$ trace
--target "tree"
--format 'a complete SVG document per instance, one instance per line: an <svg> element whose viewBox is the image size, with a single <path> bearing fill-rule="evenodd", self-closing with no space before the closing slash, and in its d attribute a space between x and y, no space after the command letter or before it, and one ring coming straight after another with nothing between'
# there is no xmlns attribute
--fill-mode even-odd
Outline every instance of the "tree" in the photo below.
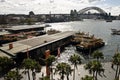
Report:
<svg viewBox="0 0 120 80"><path fill-rule="evenodd" d="M85 69L88 69L90 74L93 74L93 78L96 80L97 80L97 74L99 74L100 75L102 71L104 74L104 70L101 63L99 61L95 60L93 61L91 61L85 65Z"/></svg>
<svg viewBox="0 0 120 80"><path fill-rule="evenodd" d="M112 64L112 66L113 68L115 64L116 66L116 70L115 79L119 79L120 71L120 53L116 53L113 57Z"/></svg>
<svg viewBox="0 0 120 80"><path fill-rule="evenodd" d="M17 73L17 71L10 71L6 74L5 79L6 80L21 80L23 78L22 75Z"/></svg>
<svg viewBox="0 0 120 80"><path fill-rule="evenodd" d="M25 22L29 25L30 25L34 24L34 20L31 18L26 18Z"/></svg>
<svg viewBox="0 0 120 80"><path fill-rule="evenodd" d="M31 69L32 73L33 80L35 80L35 75L36 73L34 72L40 72L41 71L41 67L37 61L36 63L36 61L29 58L25 59L24 60L22 63L22 68L25 69L24 72L25 74L27 71L28 75L28 79L30 80L30 74L29 72Z"/></svg>
<svg viewBox="0 0 120 80"><path fill-rule="evenodd" d="M43 76L45 77L40 78L40 80L49 80L51 79L47 76Z"/></svg>
<svg viewBox="0 0 120 80"><path fill-rule="evenodd" d="M55 73L59 73L59 75L60 75L62 80L64 80L65 74L67 76L67 80L69 80L69 75L71 74L72 70L69 64L65 63L60 63L56 66Z"/></svg>
<svg viewBox="0 0 120 80"><path fill-rule="evenodd" d="M50 70L51 74L51 78L53 79L53 75L52 77L53 73L52 75L53 69L52 68L52 64L56 59L54 55L50 55L45 61L48 66L49 67L50 67L51 72Z"/></svg>
<svg viewBox="0 0 120 80"><path fill-rule="evenodd" d="M33 15L31 16L35 15L33 11L31 11L30 10L29 15Z"/></svg>
<svg viewBox="0 0 120 80"><path fill-rule="evenodd" d="M92 57L97 59L98 62L99 60L100 59L104 59L104 57L103 53L97 50L92 53Z"/></svg>
<svg viewBox="0 0 120 80"><path fill-rule="evenodd" d="M67 66L66 67L66 74L67 80L69 80L69 75L71 75L72 71L73 71L69 65Z"/></svg>
<svg viewBox="0 0 120 80"><path fill-rule="evenodd" d="M7 20L7 16L5 15L1 15L0 18L0 24L4 25L8 23Z"/></svg>
<svg viewBox="0 0 120 80"><path fill-rule="evenodd" d="M81 64L81 59L79 55L73 54L75 55L70 56L69 60L74 66L74 71L73 76L73 80L75 80L75 67L77 70L77 65L80 64Z"/></svg>
<svg viewBox="0 0 120 80"><path fill-rule="evenodd" d="M4 74L5 73L14 67L14 61L11 59L7 57L0 57L0 74Z"/></svg>
<svg viewBox="0 0 120 80"><path fill-rule="evenodd" d="M80 78L83 80L93 80L93 77L91 76L85 75L87 76Z"/></svg>

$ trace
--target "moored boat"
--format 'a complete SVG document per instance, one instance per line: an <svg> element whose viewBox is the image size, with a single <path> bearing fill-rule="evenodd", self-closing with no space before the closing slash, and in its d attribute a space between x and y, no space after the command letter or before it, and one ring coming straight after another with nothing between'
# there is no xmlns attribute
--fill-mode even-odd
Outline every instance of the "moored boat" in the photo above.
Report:
<svg viewBox="0 0 120 80"><path fill-rule="evenodd" d="M57 33L60 33L61 31L55 29L51 29L47 31L48 36L49 35Z"/></svg>
<svg viewBox="0 0 120 80"><path fill-rule="evenodd" d="M99 48L103 47L105 44L104 42L98 42L98 43L94 45L92 44L87 44L81 45L83 44L76 45L76 47L77 51L79 51L85 54L88 54Z"/></svg>
<svg viewBox="0 0 120 80"><path fill-rule="evenodd" d="M107 22L112 22L112 19L108 19L108 20L105 21Z"/></svg>
<svg viewBox="0 0 120 80"><path fill-rule="evenodd" d="M80 39L80 43L76 45L76 50L81 52L85 54L88 54L99 48L103 47L105 44L102 39L98 38L95 38L94 35L90 36L88 35L90 34L84 34L79 37L80 38L79 41Z"/></svg>
<svg viewBox="0 0 120 80"><path fill-rule="evenodd" d="M112 33L110 34L115 35L120 35L120 30L115 29L111 29Z"/></svg>

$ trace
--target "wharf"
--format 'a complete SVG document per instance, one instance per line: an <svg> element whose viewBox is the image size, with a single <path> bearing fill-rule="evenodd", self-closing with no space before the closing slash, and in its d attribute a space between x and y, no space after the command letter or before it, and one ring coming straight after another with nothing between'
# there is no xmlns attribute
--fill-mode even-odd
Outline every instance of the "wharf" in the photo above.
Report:
<svg viewBox="0 0 120 80"><path fill-rule="evenodd" d="M29 31L33 31L44 30L45 26L46 25L21 25L17 26L13 26L9 28L4 29L12 33L16 33Z"/></svg>
<svg viewBox="0 0 120 80"><path fill-rule="evenodd" d="M11 43L13 47L12 49L9 49L10 45L9 44L5 44L1 47L0 48L1 51L8 54L15 56L18 56L18 54L23 55L27 55L22 53L25 53L29 51L30 55L33 56L37 55L38 54L44 54L47 49L48 51L48 48L51 52L57 50L57 48L70 43L72 41L70 40L74 34L75 33L71 31L67 31L65 32L58 33L51 35L45 35L37 37L34 37L32 38L19 41L18 41Z"/></svg>
<svg viewBox="0 0 120 80"><path fill-rule="evenodd" d="M40 24L42 25L20 25L8 27L4 28L2 32L0 32L0 47L3 43L4 44L11 42L17 41L29 38L36 36L47 34L46 33L44 29L45 28L45 24Z"/></svg>
<svg viewBox="0 0 120 80"><path fill-rule="evenodd" d="M0 57L6 57L10 58L11 56L1 51L0 52Z"/></svg>

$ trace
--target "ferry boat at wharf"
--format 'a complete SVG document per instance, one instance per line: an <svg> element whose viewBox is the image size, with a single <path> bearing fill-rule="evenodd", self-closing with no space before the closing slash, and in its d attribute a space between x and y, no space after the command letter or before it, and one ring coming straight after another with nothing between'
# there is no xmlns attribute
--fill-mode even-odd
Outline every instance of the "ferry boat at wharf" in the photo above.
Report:
<svg viewBox="0 0 120 80"><path fill-rule="evenodd" d="M120 30L115 29L111 29L112 33L110 34L115 35L120 35Z"/></svg>
<svg viewBox="0 0 120 80"><path fill-rule="evenodd" d="M76 50L81 52L85 54L89 54L89 53L94 51L95 50L104 46L105 44L102 39L98 38L95 38L94 35L89 35L89 32L88 34L82 33L77 33L75 36L74 40L76 43ZM77 36L77 37L76 38L76 36Z"/></svg>

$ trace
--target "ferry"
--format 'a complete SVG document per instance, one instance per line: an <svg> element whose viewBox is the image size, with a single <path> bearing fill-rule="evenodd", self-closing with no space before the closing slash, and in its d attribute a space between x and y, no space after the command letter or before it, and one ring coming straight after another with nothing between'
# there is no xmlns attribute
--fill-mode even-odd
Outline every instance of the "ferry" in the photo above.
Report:
<svg viewBox="0 0 120 80"><path fill-rule="evenodd" d="M56 33L60 33L61 31L54 29L51 28L51 29L46 32L48 35L55 34Z"/></svg>
<svg viewBox="0 0 120 80"><path fill-rule="evenodd" d="M79 36L79 40L77 36L77 39L80 41L79 44L76 45L76 50L82 52L83 54L87 54L91 53L95 50L104 46L105 45L105 41L104 43L103 40L99 38L95 38L94 35L90 35L87 33L88 34L83 33L85 34L80 33ZM77 33L77 35L78 35L78 34ZM75 39L76 39L76 38L75 37Z"/></svg>
<svg viewBox="0 0 120 80"><path fill-rule="evenodd" d="M111 29L112 33L110 34L115 35L120 35L120 30L115 29Z"/></svg>
<svg viewBox="0 0 120 80"><path fill-rule="evenodd" d="M106 22L112 22L112 20L106 20Z"/></svg>
<svg viewBox="0 0 120 80"><path fill-rule="evenodd" d="M76 45L76 49L81 52L85 54L88 54L93 52L93 51L98 49L99 48L103 47L105 44L102 40L103 39L95 39L97 40L93 40L85 42L81 42L80 44Z"/></svg>

